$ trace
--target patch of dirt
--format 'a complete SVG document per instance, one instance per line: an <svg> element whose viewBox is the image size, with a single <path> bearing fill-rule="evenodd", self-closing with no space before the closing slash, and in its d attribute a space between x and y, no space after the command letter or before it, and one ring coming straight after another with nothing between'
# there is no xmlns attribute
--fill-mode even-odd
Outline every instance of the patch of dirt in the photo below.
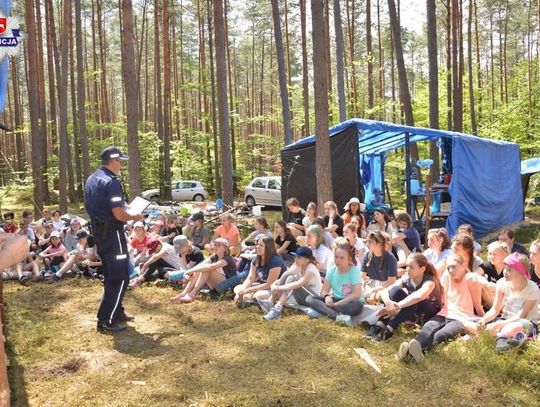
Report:
<svg viewBox="0 0 540 407"><path fill-rule="evenodd" d="M85 363L90 371L96 371L101 369L112 364L117 361L119 356L117 351L111 350L99 350L101 351L88 352L84 351L80 353L80 357Z"/></svg>

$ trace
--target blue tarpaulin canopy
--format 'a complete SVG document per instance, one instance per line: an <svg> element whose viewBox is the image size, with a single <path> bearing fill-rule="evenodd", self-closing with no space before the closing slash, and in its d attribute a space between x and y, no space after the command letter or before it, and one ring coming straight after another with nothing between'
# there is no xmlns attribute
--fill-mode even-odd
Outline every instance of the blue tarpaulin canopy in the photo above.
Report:
<svg viewBox="0 0 540 407"><path fill-rule="evenodd" d="M334 137L357 137L358 155L354 164L357 169L357 175L365 189L365 196L371 198L374 189L383 187L385 153L403 147L408 143L439 139L451 141L452 179L448 190L452 199L451 212L445 225L452 236L460 224L470 223L478 237L503 226L523 220L522 188L520 178L520 159L519 146L514 143L481 138L455 132L407 126L378 121L359 119L351 119L328 129L331 140L332 172L344 166L351 166L351 161L344 156L350 155L350 151L337 151L337 144L332 142ZM292 196L302 197L301 192L306 190L306 185L315 180L315 175L301 170L308 167L299 153L315 147L315 136L309 136L283 148L281 153L283 166L282 175L284 177L282 191L283 197ZM334 200L340 205L351 197L360 194L356 189L334 194ZM303 189L296 192L294 185L301 185ZM341 174L340 181L345 178Z"/></svg>
<svg viewBox="0 0 540 407"><path fill-rule="evenodd" d="M523 200L525 201L527 194L529 186L530 181L530 177L535 174L540 172L540 157L536 157L538 158L533 158L521 161L521 175L523 194Z"/></svg>

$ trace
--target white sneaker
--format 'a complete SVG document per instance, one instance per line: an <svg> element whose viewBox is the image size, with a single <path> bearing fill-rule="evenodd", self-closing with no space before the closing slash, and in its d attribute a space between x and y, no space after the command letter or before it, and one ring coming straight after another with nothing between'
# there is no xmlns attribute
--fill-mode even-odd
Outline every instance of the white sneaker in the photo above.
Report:
<svg viewBox="0 0 540 407"><path fill-rule="evenodd" d="M409 350L409 343L405 341L406 342L402 342L399 348L397 353L396 353L395 357L397 361L404 361L408 354Z"/></svg>
<svg viewBox="0 0 540 407"><path fill-rule="evenodd" d="M278 307L274 307L270 309L270 310L263 318L268 321L277 319L281 317L282 315L282 310L277 308Z"/></svg>
<svg viewBox="0 0 540 407"><path fill-rule="evenodd" d="M424 355L422 351L421 344L415 339L413 339L409 342L408 347L408 351L416 363L422 363L424 359Z"/></svg>
<svg viewBox="0 0 540 407"><path fill-rule="evenodd" d="M350 315L342 314L338 314L335 319L336 323L347 326L352 326L352 319Z"/></svg>
<svg viewBox="0 0 540 407"><path fill-rule="evenodd" d="M256 300L261 309L267 314L268 314L273 307L274 305L272 300L271 299L263 300L256 298Z"/></svg>

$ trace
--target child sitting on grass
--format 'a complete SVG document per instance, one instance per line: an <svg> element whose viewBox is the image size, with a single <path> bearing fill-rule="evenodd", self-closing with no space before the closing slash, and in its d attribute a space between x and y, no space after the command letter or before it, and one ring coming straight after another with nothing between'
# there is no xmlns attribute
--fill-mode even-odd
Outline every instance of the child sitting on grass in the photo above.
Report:
<svg viewBox="0 0 540 407"><path fill-rule="evenodd" d="M49 246L38 255L44 260L46 270L56 272L66 260L66 250L60 239L60 231L53 231L50 235L49 242Z"/></svg>
<svg viewBox="0 0 540 407"><path fill-rule="evenodd" d="M504 258L504 279L498 280L493 306L477 323L477 329L483 329L497 336L496 345L497 351L505 351L512 347L521 345L526 341L527 337L536 335L538 328L539 311L538 306L540 299L540 289L530 279L528 256L515 252Z"/></svg>
<svg viewBox="0 0 540 407"><path fill-rule="evenodd" d="M347 243L340 243L336 248L334 254L335 266L328 270L320 295L311 295L307 297L306 302L313 309L320 314L325 315L336 321L349 325L351 324L351 316L359 315L362 311L364 307L364 300L362 286L362 278L359 271L355 265L354 247Z"/></svg>
<svg viewBox="0 0 540 407"><path fill-rule="evenodd" d="M307 247L301 247L296 251L294 263L282 276L278 281L276 281L271 285L272 297L279 298L277 303L271 308L263 318L267 320L272 320L280 318L289 297L291 294L300 306L308 306L306 300L309 295L317 296L321 291L322 286L320 273L315 264L316 262L311 249Z"/></svg>

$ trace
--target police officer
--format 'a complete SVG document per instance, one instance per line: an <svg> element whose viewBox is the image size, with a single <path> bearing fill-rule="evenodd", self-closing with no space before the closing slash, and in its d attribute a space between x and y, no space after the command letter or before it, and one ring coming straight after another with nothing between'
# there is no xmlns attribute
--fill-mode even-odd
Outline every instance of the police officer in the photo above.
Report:
<svg viewBox="0 0 540 407"><path fill-rule="evenodd" d="M125 314L122 302L129 280L128 262L129 258L124 231L124 223L130 220L141 221L145 218L140 214L132 216L126 212L122 187L118 176L121 170L122 162L130 158L115 147L106 147L101 154L102 166L87 179L85 187L85 206L90 218L98 253L102 261L102 267L104 278L104 292L97 316L97 331L102 332L116 332L126 329L125 323L134 318Z"/></svg>

